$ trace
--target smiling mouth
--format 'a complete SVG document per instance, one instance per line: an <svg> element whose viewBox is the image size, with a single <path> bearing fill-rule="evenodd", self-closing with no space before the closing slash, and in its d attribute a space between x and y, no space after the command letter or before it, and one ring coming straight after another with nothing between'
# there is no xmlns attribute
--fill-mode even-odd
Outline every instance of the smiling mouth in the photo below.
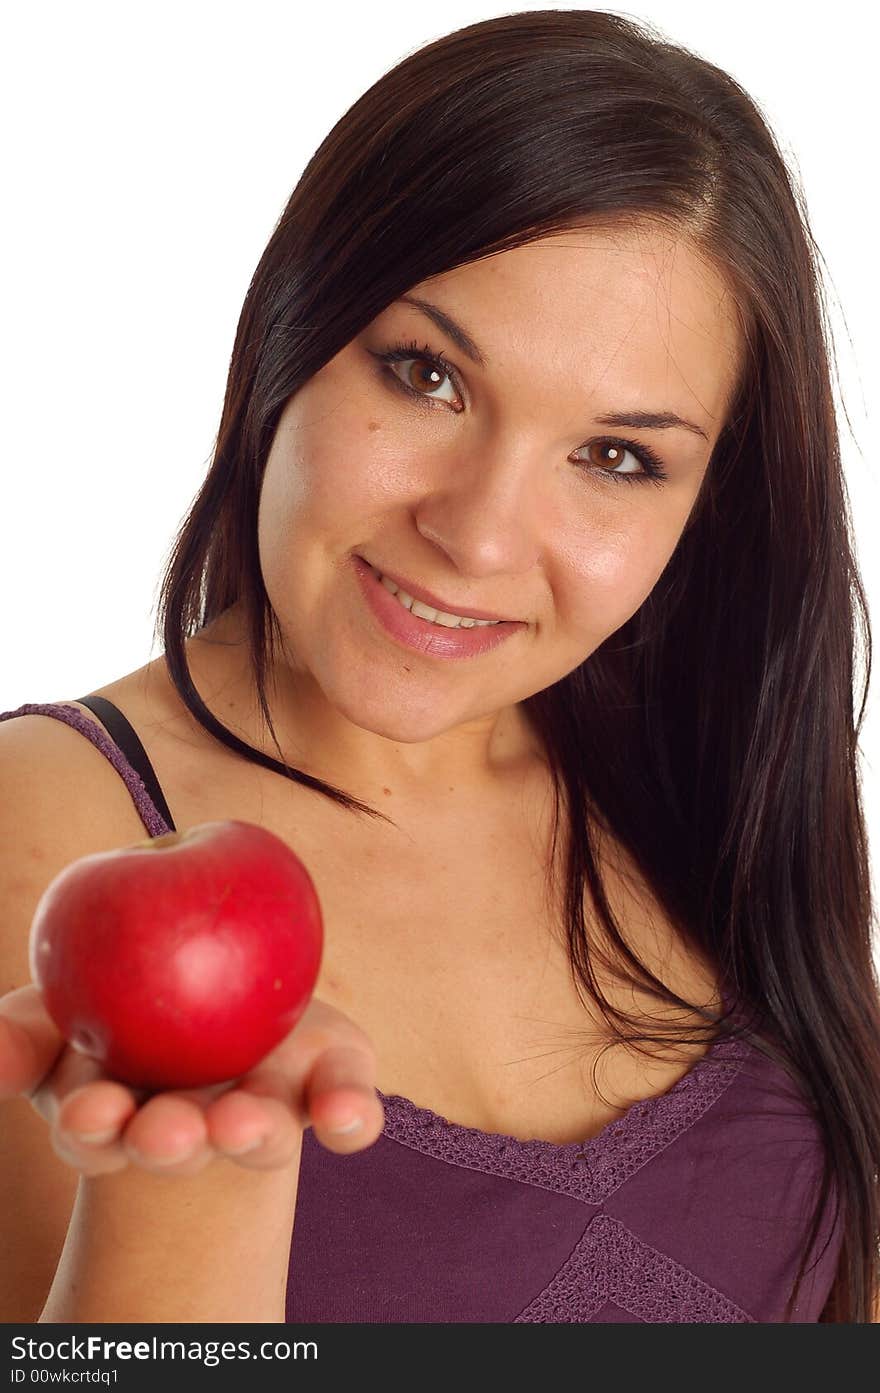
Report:
<svg viewBox="0 0 880 1393"><path fill-rule="evenodd" d="M462 611L456 611L453 606L439 600L428 592L407 581L390 576L361 556L360 561L369 568L374 578L409 611L417 617L446 628L466 628L495 626L499 624L523 624L525 621L511 620L490 614L484 614L462 607Z"/></svg>
<svg viewBox="0 0 880 1393"><path fill-rule="evenodd" d="M495 620L480 620L454 615L444 611L439 611L415 599L371 566L372 574L386 590L399 602L402 607L417 617L438 627L452 629L496 626L503 621Z"/></svg>

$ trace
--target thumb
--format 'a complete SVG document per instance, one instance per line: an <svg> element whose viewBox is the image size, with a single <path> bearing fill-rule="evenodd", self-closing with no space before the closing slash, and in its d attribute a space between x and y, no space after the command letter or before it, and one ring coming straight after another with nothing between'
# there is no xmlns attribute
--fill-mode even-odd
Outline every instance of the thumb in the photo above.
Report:
<svg viewBox="0 0 880 1393"><path fill-rule="evenodd" d="M0 1101L23 1094L31 1096L53 1066L67 1043L47 1012L39 989L32 983L0 996Z"/></svg>

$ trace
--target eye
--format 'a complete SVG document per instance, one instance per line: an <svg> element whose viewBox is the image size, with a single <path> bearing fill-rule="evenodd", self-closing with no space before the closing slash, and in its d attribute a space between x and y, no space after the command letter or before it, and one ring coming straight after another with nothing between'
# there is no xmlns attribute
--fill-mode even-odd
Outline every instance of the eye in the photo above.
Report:
<svg viewBox="0 0 880 1393"><path fill-rule="evenodd" d="M430 403L436 401L451 405L454 400L438 394L446 378L460 399L462 395L456 369L444 358L443 354L434 352L427 346L420 348L414 343L398 344L385 351L373 354L376 358L388 364L393 382L414 397ZM462 405L455 410L462 410Z"/></svg>
<svg viewBox="0 0 880 1393"><path fill-rule="evenodd" d="M613 458L598 461L593 458L585 463L595 463L600 472L607 474L614 479L626 482L641 482L649 479L659 484L668 476L662 462L651 448L643 444L637 445L633 442L612 438L599 438L580 448L585 451L611 452ZM634 471L631 466L625 467L627 454L641 467Z"/></svg>

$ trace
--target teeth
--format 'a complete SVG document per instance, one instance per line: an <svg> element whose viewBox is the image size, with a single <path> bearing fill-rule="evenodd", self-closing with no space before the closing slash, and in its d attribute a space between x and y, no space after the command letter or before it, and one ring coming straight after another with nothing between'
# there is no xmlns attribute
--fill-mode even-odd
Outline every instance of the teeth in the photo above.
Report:
<svg viewBox="0 0 880 1393"><path fill-rule="evenodd" d="M393 582L373 569L373 573L388 592L396 597L403 606L417 616L444 627L454 628L459 627L466 628L491 626L503 621L477 620L438 611L422 603L398 588Z"/></svg>

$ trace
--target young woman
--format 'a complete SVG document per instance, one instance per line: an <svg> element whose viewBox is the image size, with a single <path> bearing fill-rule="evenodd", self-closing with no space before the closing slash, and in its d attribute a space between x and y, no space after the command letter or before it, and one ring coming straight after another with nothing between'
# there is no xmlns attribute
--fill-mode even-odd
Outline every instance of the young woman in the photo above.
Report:
<svg viewBox="0 0 880 1393"><path fill-rule="evenodd" d="M258 265L240 318L214 461L170 557L157 620L163 656L81 698L20 705L0 723L0 950L7 993L0 1001L7 1321L869 1322L879 1281L880 1012L852 698L856 609L870 634L847 518L819 280L796 188L754 103L726 73L616 14L577 10L520 13L471 25L410 55L348 110L309 163ZM62 1042L28 977L27 936L35 905L50 880L76 857L225 817L260 823L289 842L314 876L327 937L316 995L294 1032L249 1075L215 1088L150 1094L127 1088Z"/></svg>

